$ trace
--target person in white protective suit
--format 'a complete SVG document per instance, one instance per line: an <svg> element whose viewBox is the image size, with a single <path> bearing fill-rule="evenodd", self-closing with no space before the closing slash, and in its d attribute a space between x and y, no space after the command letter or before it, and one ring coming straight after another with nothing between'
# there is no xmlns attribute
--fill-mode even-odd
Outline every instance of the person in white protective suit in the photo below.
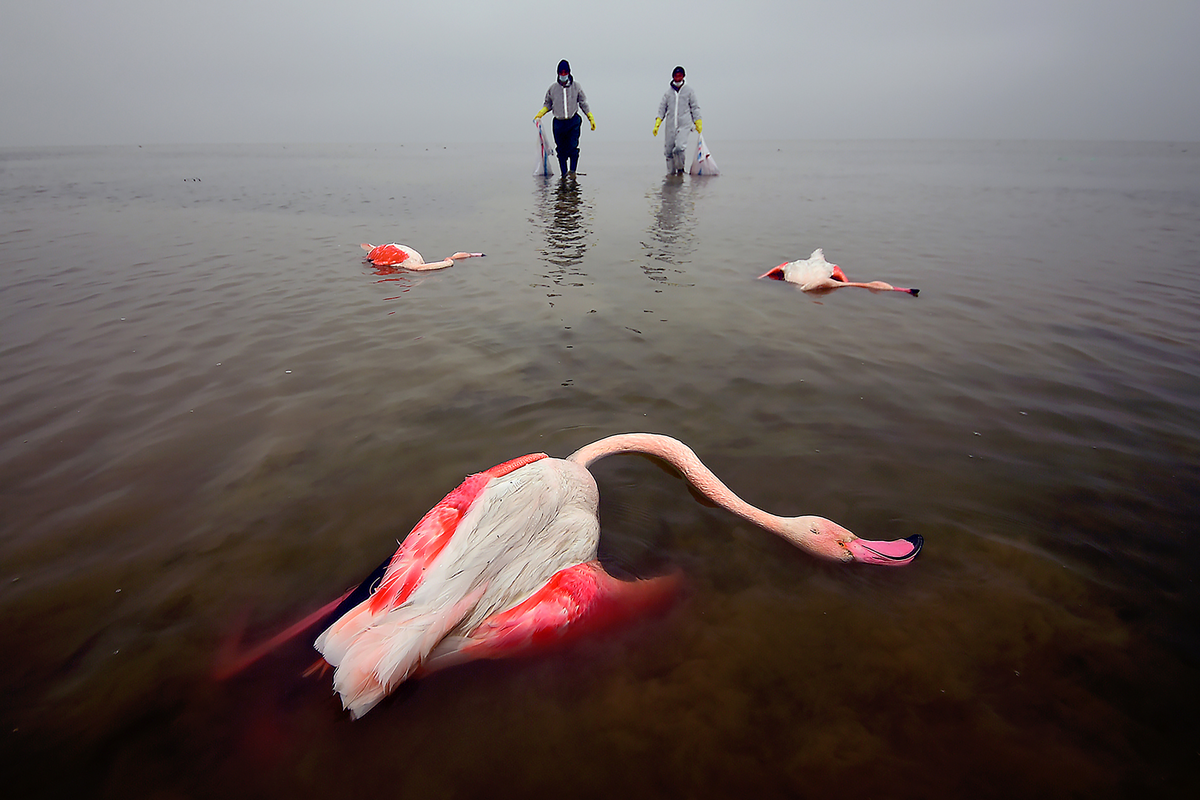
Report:
<svg viewBox="0 0 1200 800"><path fill-rule="evenodd" d="M661 124L666 121L664 148L668 174L683 174L686 166L686 153L690 131L694 128L698 132L703 131L699 105L694 90L689 86L685 86L685 72L682 66L676 66L673 71L672 80L659 105L652 135L657 136Z"/></svg>

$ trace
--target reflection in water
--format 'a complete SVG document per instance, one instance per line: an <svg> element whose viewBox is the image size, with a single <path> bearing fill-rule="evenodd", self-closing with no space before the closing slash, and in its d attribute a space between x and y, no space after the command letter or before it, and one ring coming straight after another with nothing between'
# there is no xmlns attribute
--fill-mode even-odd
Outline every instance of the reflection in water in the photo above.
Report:
<svg viewBox="0 0 1200 800"><path fill-rule="evenodd" d="M657 197L658 207L648 230L650 241L642 243L651 262L641 267L648 278L659 282L668 282L672 275L683 273L682 265L689 263L689 257L694 248L695 213L695 184L681 176L671 175L664 178ZM647 194L647 198L653 203L656 199L653 192Z"/></svg>
<svg viewBox="0 0 1200 800"><path fill-rule="evenodd" d="M400 299L400 295L409 291L413 286L412 274L407 270L399 266L373 264L364 257L364 263L371 268L375 275L380 278L375 283L384 284L398 284L393 288L399 293L392 296L385 297L384 301L388 301ZM394 314L396 311L390 311L389 315Z"/></svg>
<svg viewBox="0 0 1200 800"><path fill-rule="evenodd" d="M576 286L583 285L572 280L584 276L579 269L592 237L592 228L588 225L592 209L590 203L584 201L578 181L573 177L554 178L546 177L537 180L535 191L535 221L545 227L546 245L541 251L542 260L549 266L548 279L558 286Z"/></svg>

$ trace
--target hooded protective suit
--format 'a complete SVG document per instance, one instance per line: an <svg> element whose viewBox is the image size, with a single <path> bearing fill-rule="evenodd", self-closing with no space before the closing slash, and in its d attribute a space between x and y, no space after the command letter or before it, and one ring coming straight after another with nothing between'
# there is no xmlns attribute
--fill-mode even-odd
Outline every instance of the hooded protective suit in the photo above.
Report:
<svg viewBox="0 0 1200 800"><path fill-rule="evenodd" d="M595 131L595 123L583 90L570 73L570 64L564 59L558 66L559 79L547 91L542 108L533 119L538 120L548 111L553 111L552 129L558 158L563 176L576 172L579 155L579 138L582 120L578 117L578 111L583 110L591 124L591 129Z"/></svg>
<svg viewBox="0 0 1200 800"><path fill-rule="evenodd" d="M685 169L689 132L693 130L695 121L701 119L700 108L694 92L690 86L685 83L678 91L670 85L659 104L657 117L662 119L665 125L664 148L668 172L674 172Z"/></svg>
<svg viewBox="0 0 1200 800"><path fill-rule="evenodd" d="M590 114L590 108L581 85L576 82L572 76L565 85L558 82L552 84L545 94L544 107L551 110L554 118L564 120L574 118L581 109L585 115Z"/></svg>

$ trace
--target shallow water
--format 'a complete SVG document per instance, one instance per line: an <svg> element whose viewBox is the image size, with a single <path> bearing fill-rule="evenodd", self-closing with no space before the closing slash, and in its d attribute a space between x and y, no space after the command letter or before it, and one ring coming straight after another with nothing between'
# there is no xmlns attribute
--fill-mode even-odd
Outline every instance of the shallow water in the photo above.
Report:
<svg viewBox="0 0 1200 800"><path fill-rule="evenodd" d="M569 792L580 797L868 795L897 797L1186 795L1200 786L1196 549L1200 479L1200 145L1016 143L712 143L721 178L663 178L654 145L585 145L577 182L532 178L532 149L423 146L154 147L0 151L0 633L13 649L0 671L5 766L23 795L295 796L356 790L457 797ZM679 477L645 457L613 457L593 467L601 490L602 560L621 576L682 572L684 596L667 612L560 652L507 663L472 664L408 684L361 721L351 722L323 678L301 677L316 653L297 640L229 681L211 678L215 651L241 628L249 641L271 634L357 583L462 476L530 451L562 456L602 435L650 430L683 439L739 494L773 513L826 515L867 538L926 537L922 556L904 570L824 564L693 496ZM853 278L921 288L920 297L853 289L815 298L756 275L820 247ZM458 249L488 253L440 272L379 275L361 261L365 242L403 241L434 261Z"/></svg>

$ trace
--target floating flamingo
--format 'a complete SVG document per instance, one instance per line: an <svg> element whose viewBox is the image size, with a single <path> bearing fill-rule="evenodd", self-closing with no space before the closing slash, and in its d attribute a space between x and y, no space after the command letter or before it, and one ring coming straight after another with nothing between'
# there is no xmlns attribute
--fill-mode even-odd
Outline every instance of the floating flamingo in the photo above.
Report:
<svg viewBox="0 0 1200 800"><path fill-rule="evenodd" d="M839 288L852 287L868 288L873 290L896 291L918 296L920 289L895 287L882 281L863 283L850 282L840 267L826 261L822 249L818 247L808 259L783 263L758 277L769 278L798 284L804 292L822 292Z"/></svg>
<svg viewBox="0 0 1200 800"><path fill-rule="evenodd" d="M360 246L368 252L365 258L375 266L401 266L407 269L421 271L439 269L453 265L455 261L473 257L483 257L485 253L473 253L457 252L441 261L432 263L425 263L420 253L410 247L394 243L376 246L364 243Z"/></svg>
<svg viewBox="0 0 1200 800"><path fill-rule="evenodd" d="M817 516L779 517L757 509L734 495L685 444L660 434L634 433L610 436L579 449L565 460L533 453L471 476L426 514L392 556L332 611L333 623L316 639L315 647L334 668L333 686L354 718L361 717L409 677L476 659L499 658L585 630L659 603L671 593L672 578L623 582L610 576L596 559L599 531L597 486L587 466L606 455L628 452L646 453L669 462L712 501L816 556L837 561L895 565L911 563L923 545L922 536L888 542L866 541L831 521Z"/></svg>

